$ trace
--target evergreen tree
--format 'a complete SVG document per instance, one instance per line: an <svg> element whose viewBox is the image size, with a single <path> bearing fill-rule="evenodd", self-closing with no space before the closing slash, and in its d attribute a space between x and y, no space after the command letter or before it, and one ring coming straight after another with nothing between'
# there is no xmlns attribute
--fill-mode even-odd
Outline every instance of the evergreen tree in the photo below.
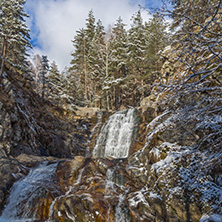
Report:
<svg viewBox="0 0 222 222"><path fill-rule="evenodd" d="M129 92L128 90L128 94L134 96L130 96L132 99L131 105L135 106L139 104L140 98L141 100L144 96L144 78L145 80L144 70L146 66L145 62L146 52L146 38L145 31L141 14L141 13L140 9L132 18L132 23L128 36L128 68L130 76L129 74L128 76L131 87Z"/></svg>
<svg viewBox="0 0 222 222"><path fill-rule="evenodd" d="M112 54L113 59L112 62L112 69L116 71L115 76L115 78L117 78L121 77L126 74L127 70L126 71L127 61L127 33L124 27L126 26L123 22L121 18L122 17L119 17L116 24L114 24L114 26L112 30L111 40L112 49L113 47Z"/></svg>
<svg viewBox="0 0 222 222"><path fill-rule="evenodd" d="M67 102L69 102L76 105L81 106L82 106L84 105L83 100L84 102L83 95L83 91L82 93L83 88L80 88L80 81L79 76L77 76L75 72L73 70L69 69L64 73L63 78L63 83L65 91L69 98Z"/></svg>
<svg viewBox="0 0 222 222"><path fill-rule="evenodd" d="M88 17L86 20L86 27L85 31L86 37L86 49L85 68L85 100L89 105L90 106L92 105L93 89L91 71L89 65L90 50L92 46L91 45L95 35L95 18L92 10L90 10L88 16Z"/></svg>
<svg viewBox="0 0 222 222"><path fill-rule="evenodd" d="M59 85L60 79L60 73L58 69L58 66L55 61L53 61L50 66L49 70L48 77L51 83L56 86L57 85Z"/></svg>
<svg viewBox="0 0 222 222"><path fill-rule="evenodd" d="M91 95L91 103L93 102L95 107L101 107L102 105L102 100L101 102L102 96L101 91L103 82L104 80L105 73L104 68L104 48L105 44L104 35L105 35L104 28L101 21L99 19L96 25L94 39L92 40L88 58L89 63L89 67L91 79L91 87L90 91L92 92Z"/></svg>
<svg viewBox="0 0 222 222"><path fill-rule="evenodd" d="M47 75L49 68L49 61L47 57L48 56L44 56L43 54L41 61L41 66L39 76L40 83L42 87L42 97L44 100L45 96L47 83L48 82L47 79L46 75Z"/></svg>
<svg viewBox="0 0 222 222"><path fill-rule="evenodd" d="M89 67L89 52L91 47L91 43L93 40L95 33L95 20L92 9L88 14L88 18L86 20L86 29L82 29L78 31L76 36L74 37L73 44L75 48L75 52L72 54L73 58L71 62L72 65L71 69L76 71L76 73L79 78L79 83L78 83L81 89L80 93L82 93L84 98L84 102L89 105L91 103L92 89L90 72Z"/></svg>
<svg viewBox="0 0 222 222"><path fill-rule="evenodd" d="M72 58L70 72L72 76L68 77L73 80L71 81L75 80L75 84L78 90L77 89L77 94L80 101L84 101L84 96L85 98L84 92L88 91L86 89L86 73L87 69L86 58L87 57L86 52L86 42L85 31L84 29L80 29L77 33L72 42L75 49L75 50L72 54L73 60Z"/></svg>
<svg viewBox="0 0 222 222"><path fill-rule="evenodd" d="M165 48L168 43L169 45L169 39L170 35L169 34L168 35L166 30L167 26L162 15L158 13L157 13L153 15L152 19L150 19L150 21L145 23L146 37L146 65L147 63L146 72L146 77L147 75L146 81L149 81L150 84L157 78L162 65L162 60L161 62L160 55L161 51Z"/></svg>
<svg viewBox="0 0 222 222"><path fill-rule="evenodd" d="M86 27L85 31L86 35L86 45L88 51L90 47L89 46L94 37L95 33L95 29L96 27L95 22L95 18L92 10L90 10L88 14L88 18L86 20Z"/></svg>
<svg viewBox="0 0 222 222"><path fill-rule="evenodd" d="M29 42L30 38L29 31L25 23L25 17L29 16L24 12L23 7L25 0L0 0L0 30L1 52L0 56L1 62L0 77L1 79L4 70L4 66L7 65L7 67L20 69L27 68L28 65L26 61L27 52L27 48L32 48Z"/></svg>
<svg viewBox="0 0 222 222"><path fill-rule="evenodd" d="M143 73L144 62L146 53L145 47L146 45L146 38L145 33L142 16L141 15L141 11L139 10L132 18L132 22L128 37L128 56L129 60L128 61L128 65L130 69L131 74L132 73L139 78Z"/></svg>
<svg viewBox="0 0 222 222"><path fill-rule="evenodd" d="M111 44L112 54L112 58L110 66L111 74L112 72L113 82L112 87L113 101L115 109L118 109L122 104L122 98L123 90L120 88L123 86L123 82L127 74L127 33L125 29L125 25L126 26L123 22L121 17L119 17L117 21L112 30L111 39L110 38Z"/></svg>
<svg viewBox="0 0 222 222"><path fill-rule="evenodd" d="M186 81L190 80L199 82L211 75L216 76L220 76L221 52L221 32L222 28L221 23L221 10L222 0L218 1L214 0L210 1L200 0L191 0L184 5L181 5L183 1L173 0L173 9L172 16L174 20L172 28L178 27L173 37L173 47L176 52L177 56L177 61L178 59L184 64L176 71L183 72L184 77L186 76L187 80ZM203 8L199 8L200 5Z"/></svg>
<svg viewBox="0 0 222 222"><path fill-rule="evenodd" d="M62 90L62 84L60 72L59 73L58 67L55 61L53 61L50 66L47 78L48 82L49 91L50 97L54 98L57 97L58 97Z"/></svg>

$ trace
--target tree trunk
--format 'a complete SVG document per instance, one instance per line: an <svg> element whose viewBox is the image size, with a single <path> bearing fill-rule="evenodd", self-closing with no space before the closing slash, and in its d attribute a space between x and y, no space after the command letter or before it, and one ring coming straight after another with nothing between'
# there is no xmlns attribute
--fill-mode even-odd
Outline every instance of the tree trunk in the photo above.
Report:
<svg viewBox="0 0 222 222"><path fill-rule="evenodd" d="M0 75L0 82L1 82L3 75L4 68L5 64L5 60L7 51L7 45L6 36L3 41L3 45L2 58L1 64Z"/></svg>
<svg viewBox="0 0 222 222"><path fill-rule="evenodd" d="M45 92L44 94L45 90L45 74L43 74L43 78L42 87L42 99L44 99L45 95L44 97Z"/></svg>
<svg viewBox="0 0 222 222"><path fill-rule="evenodd" d="M107 110L110 110L109 101L109 93L110 92L106 91L106 98L107 102L106 100L107 104Z"/></svg>
<svg viewBox="0 0 222 222"><path fill-rule="evenodd" d="M85 40L84 38L84 44L83 42L84 46L84 50L83 48L84 52L83 56L84 62L83 60L84 66L84 94L85 102L88 102L88 84L87 86L88 82L88 79L87 66L86 50L86 45Z"/></svg>

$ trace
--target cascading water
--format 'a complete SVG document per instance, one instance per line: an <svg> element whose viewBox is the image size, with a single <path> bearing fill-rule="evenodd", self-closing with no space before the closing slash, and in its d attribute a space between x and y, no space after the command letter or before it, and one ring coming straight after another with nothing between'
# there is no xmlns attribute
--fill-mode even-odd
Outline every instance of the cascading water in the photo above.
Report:
<svg viewBox="0 0 222 222"><path fill-rule="evenodd" d="M116 205L115 214L115 221L118 222L130 222L130 218L126 209L125 208L124 201L126 197L124 194L120 194L119 197L119 202L117 206Z"/></svg>
<svg viewBox="0 0 222 222"><path fill-rule="evenodd" d="M128 158L130 146L132 142L132 137L134 129L135 119L135 109L128 109L130 110L125 110L117 112L108 118L107 122L105 124L102 128L97 141L96 145L93 150L93 157L112 157L116 159ZM126 196L127 191L125 190L124 183L124 177L121 173L117 162L117 165L113 168L108 169L106 173L105 196L107 197L113 194L112 192L116 193L119 197L119 201L115 209L115 222L126 222L131 221L129 217L128 212L125 207L124 203ZM118 189L114 188L117 187L122 190L123 194L117 192Z"/></svg>
<svg viewBox="0 0 222 222"><path fill-rule="evenodd" d="M38 210L42 209L37 207L42 194L44 197L51 199L48 215L48 221L54 221L54 218L63 217L63 216L75 221L76 216L74 212L69 212L69 208L65 209L65 211L57 209L56 203L60 201L75 197L74 191L83 183L82 178L83 173L87 165L80 169L79 168L78 176L74 184L70 186L67 192L63 193L57 185L58 179L56 172L57 167L57 163L49 164L48 162L44 162L36 168L30 171L28 175L14 184L11 190L8 202L0 218L0 222L7 222L11 221L16 222L22 222L35 221L35 218L39 218ZM107 168L105 186L105 203L108 203L110 207L108 215L112 215L113 211L115 213L114 217L116 222L127 222L131 221L126 205L126 196L128 191L125 186L126 180L125 182L123 163L124 159L128 157L133 135L135 119L135 109L130 109L128 110L120 111L111 116L103 127L98 138L96 145L93 151L93 157L113 157L116 164L108 169ZM102 124L101 118L99 118L98 125L94 128L100 128L99 124ZM115 206L112 205L112 200L117 201ZM107 216L108 221L112 220L111 217ZM86 193L91 198L93 194ZM49 190L50 196L48 197L47 196ZM85 196L84 192L82 195Z"/></svg>
<svg viewBox="0 0 222 222"><path fill-rule="evenodd" d="M0 218L0 222L15 221L33 221L35 216L31 210L30 208L31 204L39 193L41 192L41 189L45 189L46 185L56 171L56 169L57 163L52 164L48 164L48 162L45 162L41 164L41 165L34 169L30 170L29 174L25 177L22 179L17 181L13 186L11 190L8 202Z"/></svg>
<svg viewBox="0 0 222 222"><path fill-rule="evenodd" d="M128 190L124 187L125 181L124 175L121 172L120 166L118 164L113 168L109 168L106 173L105 195L105 197L109 197L113 195L112 193L114 192L118 197L118 203L115 207L115 222L131 222L130 217L127 209L125 203L126 196L129 190ZM122 193L118 193L118 190L121 190Z"/></svg>
<svg viewBox="0 0 222 222"><path fill-rule="evenodd" d="M128 109L130 110L125 110L117 112L108 118L108 119L106 123L102 128L99 137L98 137L96 145L93 150L93 156L96 157L108 157L108 156L112 157L116 159L123 158L127 158L129 153L129 149L132 141L132 136L134 128L135 114L135 109Z"/></svg>
<svg viewBox="0 0 222 222"><path fill-rule="evenodd" d="M85 168L83 167L79 172L79 174L76 181L73 185L74 186L71 186L67 192L63 195L56 197L52 203L49 209L49 219L46 221L50 222L52 221L51 219L53 215L54 211L54 207L57 201L61 199L62 198L66 198L70 196L70 192L71 193L73 188L81 182L83 172ZM59 210L58 212L55 212L59 215L60 214ZM68 212L66 212L67 214L68 216Z"/></svg>

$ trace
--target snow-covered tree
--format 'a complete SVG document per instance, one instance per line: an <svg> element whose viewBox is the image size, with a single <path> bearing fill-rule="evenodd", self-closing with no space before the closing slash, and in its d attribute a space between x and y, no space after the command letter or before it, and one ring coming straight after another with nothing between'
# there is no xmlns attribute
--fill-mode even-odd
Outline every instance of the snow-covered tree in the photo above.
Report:
<svg viewBox="0 0 222 222"><path fill-rule="evenodd" d="M160 71L162 64L160 57L161 51L165 48L168 43L169 45L169 39L170 35L166 32L167 24L164 20L164 17L159 13L155 13L151 19L147 22L145 23L146 41L146 52L145 61L147 65L145 69L147 78L146 77L146 81L150 81L150 85L155 79L156 78L158 78L158 72Z"/></svg>
<svg viewBox="0 0 222 222"><path fill-rule="evenodd" d="M85 91L88 91L84 88L86 88L86 83L87 77L86 79L87 72L86 74L87 70L86 57L87 57L86 52L86 42L85 31L84 29L80 29L77 33L73 41L74 51L72 54L71 66L70 71L71 75L73 75L73 77L69 76L72 80L75 79L75 85L77 86L78 90L78 92L77 93L79 98L81 98L81 100L84 100L85 95L84 94Z"/></svg>
<svg viewBox="0 0 222 222"><path fill-rule="evenodd" d="M133 97L132 101L133 101L131 105L137 105L140 100L140 98L144 97L144 80L145 76L144 74L144 70L146 66L145 62L146 52L146 38L145 31L141 14L141 13L140 9L132 18L132 22L131 27L129 31L128 38L128 51L127 55L128 59L128 65L129 79L131 87L129 92L127 93L130 95L134 95L130 97L132 98Z"/></svg>
<svg viewBox="0 0 222 222"><path fill-rule="evenodd" d="M145 47L146 49L146 37L144 28L143 21L141 14L141 13L140 9L132 18L132 22L131 27L129 31L128 38L128 65L130 70L129 71L138 77L143 75L144 62L146 53Z"/></svg>
<svg viewBox="0 0 222 222"><path fill-rule="evenodd" d="M86 27L85 31L86 35L86 39L87 49L89 49L89 46L94 37L95 33L95 29L96 27L95 22L95 18L92 10L90 10L88 14L88 18L86 20Z"/></svg>
<svg viewBox="0 0 222 222"><path fill-rule="evenodd" d="M105 74L104 61L105 54L104 49L105 43L104 34L105 36L104 28L101 21L99 19L96 25L94 39L91 42L91 46L89 52L88 59L90 76L91 80L90 88L91 96L91 103L92 103L97 107L101 107L102 91L101 91L104 79Z"/></svg>
<svg viewBox="0 0 222 222"><path fill-rule="evenodd" d="M25 0L0 0L0 32L1 52L0 56L1 62L0 77L1 79L4 70L5 64L7 67L19 70L22 70L27 67L26 57L27 55L27 49L31 47L29 42L30 38L29 31L30 31L25 23L25 17L29 16L24 12L23 5L25 4Z"/></svg>
<svg viewBox="0 0 222 222"><path fill-rule="evenodd" d="M113 105L117 110L122 104L122 100L123 102L122 95L123 95L122 86L124 82L125 78L127 74L127 33L125 29L126 24L125 26L121 17L120 16L112 29L112 31L110 41L111 48L112 52L112 57L110 65L110 71L112 75L111 88L112 90Z"/></svg>
<svg viewBox="0 0 222 222"><path fill-rule="evenodd" d="M75 48L75 50L73 54L72 53L73 58L71 62L72 67L71 68L79 77L79 85L81 89L81 93L83 93L84 99L84 101L86 105L91 103L91 80L90 72L89 67L89 52L91 47L91 43L93 40L95 33L95 20L92 9L88 14L88 18L86 20L86 28L78 31L76 36L75 36L73 41L72 41Z"/></svg>
<svg viewBox="0 0 222 222"><path fill-rule="evenodd" d="M48 56L44 56L44 54L41 59L41 66L39 74L40 85L42 86L42 97L44 100L46 91L47 85L47 76L46 76L48 72L49 68L49 61L47 57Z"/></svg>
<svg viewBox="0 0 222 222"><path fill-rule="evenodd" d="M50 65L48 75L47 75L49 91L49 95L52 97L56 97L59 96L60 92L61 90L62 92L62 86L61 75L58 69L58 66L54 60Z"/></svg>
<svg viewBox="0 0 222 222"><path fill-rule="evenodd" d="M205 79L209 77L220 78L222 59L221 49L222 47L221 35L222 26L221 13L222 13L221 9L222 1L205 1L201 0L191 1L184 6L181 5L179 1L174 0L172 16L174 19L173 27L177 24L179 25L176 32L175 32L172 45L174 50L176 51L177 59L181 61L184 65L178 71L183 71L183 75L186 82L193 81L201 83ZM197 9L197 6L203 4L205 5L201 9Z"/></svg>

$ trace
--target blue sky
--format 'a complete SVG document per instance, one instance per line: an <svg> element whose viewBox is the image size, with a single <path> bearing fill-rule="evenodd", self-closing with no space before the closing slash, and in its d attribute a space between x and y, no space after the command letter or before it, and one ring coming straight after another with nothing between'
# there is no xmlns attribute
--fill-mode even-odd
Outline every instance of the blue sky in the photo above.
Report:
<svg viewBox="0 0 222 222"><path fill-rule="evenodd" d="M105 28L111 25L121 16L125 24L130 25L130 19L135 12L139 9L138 6L139 4L147 8L155 8L161 5L161 0L26 0L25 11L31 16L27 21L27 24L31 30L31 34L33 49L31 53L34 54L47 55L50 60L51 61L55 60L61 71L65 66L69 66L71 59L71 55L73 48L71 40L72 40L77 30L85 26L85 20L87 17L89 10L93 9L96 20L101 19ZM143 13L143 19L147 21L150 17L150 14L145 11Z"/></svg>

